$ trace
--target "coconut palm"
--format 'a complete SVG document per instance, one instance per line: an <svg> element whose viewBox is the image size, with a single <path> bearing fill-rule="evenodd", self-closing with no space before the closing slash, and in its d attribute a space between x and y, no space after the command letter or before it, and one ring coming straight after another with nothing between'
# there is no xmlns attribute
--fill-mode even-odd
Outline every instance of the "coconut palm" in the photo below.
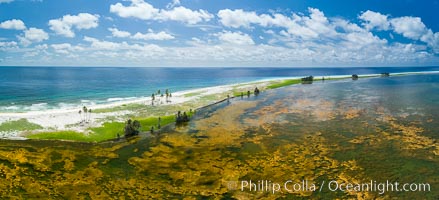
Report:
<svg viewBox="0 0 439 200"><path fill-rule="evenodd" d="M88 111L89 117L88 116L89 123L91 121L91 117L92 109L89 109Z"/></svg>
<svg viewBox="0 0 439 200"><path fill-rule="evenodd" d="M353 74L352 76L352 80L358 80L358 78L359 78L357 74Z"/></svg>
<svg viewBox="0 0 439 200"><path fill-rule="evenodd" d="M139 134L141 126L139 121L135 120L133 121L130 119L129 119L126 124L124 130L126 138L127 137L137 135Z"/></svg>
<svg viewBox="0 0 439 200"><path fill-rule="evenodd" d="M151 96L151 105L154 105L155 98L155 94L153 93Z"/></svg>
<svg viewBox="0 0 439 200"><path fill-rule="evenodd" d="M87 119L87 114L88 110L86 106L83 106L84 120L85 122Z"/></svg>
<svg viewBox="0 0 439 200"><path fill-rule="evenodd" d="M136 120L134 120L132 124L133 124L133 128L134 128L136 136L138 134L141 126L140 122Z"/></svg>

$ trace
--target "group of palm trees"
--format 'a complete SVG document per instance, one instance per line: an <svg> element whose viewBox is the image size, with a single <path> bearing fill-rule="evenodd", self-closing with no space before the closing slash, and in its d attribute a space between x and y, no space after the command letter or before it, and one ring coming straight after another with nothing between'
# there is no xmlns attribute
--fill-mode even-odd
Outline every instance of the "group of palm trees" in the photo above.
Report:
<svg viewBox="0 0 439 200"><path fill-rule="evenodd" d="M136 135L138 135L140 132L140 126L141 128L140 122L136 120L132 121L133 120L129 119L126 124L124 128L124 131L125 137L130 137ZM118 139L120 137L119 133L118 135Z"/></svg>
<svg viewBox="0 0 439 200"><path fill-rule="evenodd" d="M301 78L302 84L311 84L313 81L314 77L312 76L306 76L308 77Z"/></svg>
<svg viewBox="0 0 439 200"><path fill-rule="evenodd" d="M158 93L153 93L151 96L151 104L154 105L154 102L156 98L156 95L162 97L164 97L166 94L166 103L170 103L171 101L168 99L173 96L172 95L168 89L166 89L165 94L161 93L161 92L160 88L157 92Z"/></svg>
<svg viewBox="0 0 439 200"><path fill-rule="evenodd" d="M86 106L83 106L82 110L79 110L78 114L79 114L81 119L80 123L89 123L91 120L91 116L92 110L87 108Z"/></svg>

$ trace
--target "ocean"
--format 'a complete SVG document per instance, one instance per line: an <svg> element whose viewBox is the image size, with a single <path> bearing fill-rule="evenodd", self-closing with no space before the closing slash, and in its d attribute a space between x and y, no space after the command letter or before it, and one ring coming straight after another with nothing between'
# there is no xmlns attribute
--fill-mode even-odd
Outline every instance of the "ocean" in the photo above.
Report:
<svg viewBox="0 0 439 200"><path fill-rule="evenodd" d="M328 76L358 74L375 74L383 72L397 73L406 72L439 71L439 67L391 67L337 68L218 68L137 68L115 67L0 67L0 112L19 112L38 111L50 109L62 109L77 108L83 105L87 106L121 101L150 96L159 89L163 91L167 89L174 92L206 87L276 78L296 77L309 76Z"/></svg>

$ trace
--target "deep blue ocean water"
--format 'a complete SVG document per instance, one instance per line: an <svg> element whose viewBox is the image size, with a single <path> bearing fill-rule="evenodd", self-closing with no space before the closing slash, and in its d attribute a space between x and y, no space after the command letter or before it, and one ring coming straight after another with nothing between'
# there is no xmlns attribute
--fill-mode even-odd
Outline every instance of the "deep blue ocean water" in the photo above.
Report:
<svg viewBox="0 0 439 200"><path fill-rule="evenodd" d="M110 102L139 97L148 97L159 89L163 90L168 89L172 92L219 85L261 80L271 78L299 77L304 76L326 76L360 74L375 74L385 72L395 73L406 72L439 71L439 67L382 67L352 68L151 68L97 67L0 67L0 112L23 112L49 109L70 108L76 108L82 105L104 104Z"/></svg>

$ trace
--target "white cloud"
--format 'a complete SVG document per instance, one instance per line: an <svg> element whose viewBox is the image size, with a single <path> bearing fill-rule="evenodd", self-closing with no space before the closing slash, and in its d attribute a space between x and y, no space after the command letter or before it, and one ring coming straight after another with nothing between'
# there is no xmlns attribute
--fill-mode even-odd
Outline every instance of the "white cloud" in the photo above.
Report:
<svg viewBox="0 0 439 200"><path fill-rule="evenodd" d="M79 51L85 49L79 46L72 46L71 44L67 43L62 43L60 44L54 44L50 45L55 51L55 52L63 54L69 54L73 51Z"/></svg>
<svg viewBox="0 0 439 200"><path fill-rule="evenodd" d="M434 52L438 54L439 52L439 32L437 32L434 34L434 38L431 44L433 45L431 45L434 51Z"/></svg>
<svg viewBox="0 0 439 200"><path fill-rule="evenodd" d="M150 30L149 28L147 33L142 33L138 32L133 35L130 33L126 31L122 31L117 29L118 28L110 28L108 29L112 32L112 36L115 37L124 38L128 38L140 40L170 40L175 38L174 36L163 31L156 33L151 29Z"/></svg>
<svg viewBox="0 0 439 200"><path fill-rule="evenodd" d="M116 28L110 28L107 30L111 31L113 37L117 37L122 38L130 37L132 35L129 32L125 31L121 31Z"/></svg>
<svg viewBox="0 0 439 200"><path fill-rule="evenodd" d="M297 43L293 40L284 42L287 46L261 44L241 45L228 42L212 43L209 38L191 38L188 46L179 46L161 47L157 45L107 41L89 37L85 37L86 44L80 46L82 50L70 50L76 47L72 44L58 44L49 48L57 53L48 58L51 64L78 65L137 66L253 66L373 66L378 64L382 66L389 66L401 64L409 64L424 63L432 61L438 63L437 57L425 51L425 46L420 45L396 43L390 44L375 38L367 32L351 33L344 42L334 43L322 43L318 41L309 41ZM34 56L30 62L47 62L40 56ZM34 52L36 48L29 48L30 52ZM220 35L210 35L215 38ZM245 35L243 32L238 35Z"/></svg>
<svg viewBox="0 0 439 200"><path fill-rule="evenodd" d="M121 17L127 18L131 17L140 19L145 20L156 20L167 21L169 20L182 22L188 24L196 24L203 21L208 21L214 17L207 11L201 9L197 11L198 10L192 10L181 6L166 10L167 9L161 9L155 8L150 4L142 0L131 0L131 4L128 6L124 6L123 4L119 3L110 6L110 12L114 13Z"/></svg>
<svg viewBox="0 0 439 200"><path fill-rule="evenodd" d="M32 28L30 28L24 32L25 34L25 38L29 40L37 42L41 42L41 41L49 39L49 37L47 33L42 29Z"/></svg>
<svg viewBox="0 0 439 200"><path fill-rule="evenodd" d="M6 47L17 46L17 43L14 41L10 41L8 42L0 42L0 47Z"/></svg>
<svg viewBox="0 0 439 200"><path fill-rule="evenodd" d="M439 53L439 32L433 33L432 29L428 29L424 23L422 22L421 18L417 17L406 16L394 18L390 18L386 15L368 10L358 17L367 23L362 23L368 30L376 28L378 30L391 30L396 33L400 34L405 37L414 40L422 41L432 48L433 52ZM392 40L394 35L391 35Z"/></svg>
<svg viewBox="0 0 439 200"><path fill-rule="evenodd" d="M7 48L14 48L18 47L17 42L13 41L1 42L0 40L0 50Z"/></svg>
<svg viewBox="0 0 439 200"><path fill-rule="evenodd" d="M297 25L296 22L301 20L301 17L296 15L292 16L296 19L293 19L284 15L276 13L272 15L264 14L259 15L252 11L245 11L241 9L232 10L228 9L218 11L217 16L221 19L219 19L222 24L227 27L237 28L242 27L247 28L251 28L251 25L255 24L264 27L271 27L269 26L282 27L287 28L292 26Z"/></svg>
<svg viewBox="0 0 439 200"><path fill-rule="evenodd" d="M49 21L49 25L51 30L53 30L56 34L61 35L67 37L74 37L75 35L74 31L72 29L74 28L78 30L96 28L98 25L99 15L94 15L87 13L80 13L77 15L66 15L61 18L57 19L53 19Z"/></svg>
<svg viewBox="0 0 439 200"><path fill-rule="evenodd" d="M46 44L39 44L41 45L37 45L36 44L35 49L40 50L47 50L48 49L48 45Z"/></svg>
<svg viewBox="0 0 439 200"><path fill-rule="evenodd" d="M333 24L330 24L328 19L325 16L323 12L318 9L314 8L309 8L310 16L308 17L304 16L301 18L303 26L310 29L316 33L320 36L335 36L336 34L335 28L334 28ZM298 20L297 17L296 20Z"/></svg>
<svg viewBox="0 0 439 200"><path fill-rule="evenodd" d="M427 43L433 50L436 54L439 54L439 32L433 33L431 29L428 29L425 33L425 34L421 36L420 41Z"/></svg>
<svg viewBox="0 0 439 200"><path fill-rule="evenodd" d="M121 47L120 43L111 42L107 41L101 41L95 38L85 36L83 40L91 43L91 47L101 50L113 50L118 49ZM126 44L126 42L125 42L122 44Z"/></svg>
<svg viewBox="0 0 439 200"><path fill-rule="evenodd" d="M275 37L283 37L296 43L304 43L308 41L318 41L323 43L330 42L341 42L349 46L356 43L358 49L363 47L362 45L371 42L378 44L387 43L387 41L379 38L369 31L376 30L391 30L408 38L424 42L436 52L438 52L439 46L439 33L435 33L426 27L419 17L408 17L390 18L386 15L376 12L368 10L362 13L358 18L363 21L363 28L358 25L339 18L328 19L319 9L313 8L308 8L309 15L298 14L294 13L290 16L277 13L267 14L258 14L252 11L245 11L241 9L232 10L228 9L221 10L217 13L219 20L224 26L234 28L244 28L253 29L256 25L264 28L277 27L283 29L279 31L279 36L274 36L274 39L269 39L268 43L273 44L281 41Z"/></svg>
<svg viewBox="0 0 439 200"><path fill-rule="evenodd" d="M50 46L56 50L63 49L69 49L71 48L71 44L67 43L64 43L60 44L53 44Z"/></svg>
<svg viewBox="0 0 439 200"><path fill-rule="evenodd" d="M171 2L168 4L167 4L166 8L170 9L176 6L179 6L181 4L180 0L172 0L172 2Z"/></svg>
<svg viewBox="0 0 439 200"><path fill-rule="evenodd" d="M112 22L113 21L115 20L111 17L107 16L103 19L105 19Z"/></svg>
<svg viewBox="0 0 439 200"><path fill-rule="evenodd" d="M366 22L362 24L367 28L365 29L371 30L375 28L379 30L388 30L390 25L389 21L388 20L388 16L380 13L368 10L367 11L362 13L358 18Z"/></svg>
<svg viewBox="0 0 439 200"><path fill-rule="evenodd" d="M89 52L83 55L84 57L93 58L97 62L103 62L112 65L115 63L125 64L135 62L144 62L147 60L151 60L160 58L165 52L163 48L153 44L130 44L126 42L113 42L101 40L94 38L88 37L84 37L84 41L91 43L90 47L84 48L83 52Z"/></svg>
<svg viewBox="0 0 439 200"><path fill-rule="evenodd" d="M439 33L435 33L424 24L420 18L412 17L401 17L393 18L389 15L368 11L363 12L358 15L359 22L346 20L340 17L329 17L317 8L309 8L305 14L299 13L283 14L268 10L266 14L250 11L225 9L218 12L218 21L230 30L208 32L189 36L194 33L180 33L178 42L172 42L162 46L146 43L151 40L170 40L177 36L165 31L154 31L149 29L145 32L129 32L125 30L120 30L115 27L108 28L112 36L106 39L89 37L85 37L77 43L42 44L24 48L17 45L17 42L9 42L7 37L0 41L0 51L5 52L8 56L16 51L16 58L34 55L28 62L41 64L49 60L52 65L60 64L67 65L151 66L222 66L370 66L425 65L431 63L435 64L439 63ZM133 17L139 19L164 21L169 20L185 22L189 27L205 26L205 24L189 24L207 21L203 18L191 17L179 13L193 13L194 11L185 8L177 12L178 5L165 9L159 9L154 7L142 0L133 0L125 6L121 2L111 6L120 5L122 9L115 13L122 17ZM393 39L387 40L380 35L374 34L379 31L386 31L384 35L397 33L416 41L397 42ZM34 37L30 34L23 34L18 37L21 44L36 42L43 37ZM75 24L68 28L72 34L77 28ZM3 64L13 59L6 59ZM259 38L256 43L254 38ZM146 12L145 8L151 9ZM149 16L144 14L149 12Z"/></svg>
<svg viewBox="0 0 439 200"><path fill-rule="evenodd" d="M381 39L370 32L353 32L345 35L345 40L341 42L340 42L339 46L342 47L353 50L358 50L365 49L369 48L373 46L378 47L383 47L387 44L387 40Z"/></svg>
<svg viewBox="0 0 439 200"><path fill-rule="evenodd" d="M337 18L333 19L332 18L332 23L336 28L340 28L345 32L349 33L350 32L363 32L367 31L358 25L354 23L352 23L343 19Z"/></svg>
<svg viewBox="0 0 439 200"><path fill-rule="evenodd" d="M232 10L228 9L223 9L225 10L220 10L217 14L220 19L220 21L224 26L236 28L243 27L249 28L251 24L261 24L262 19L260 18L264 18L262 16L258 16L255 12L248 12L241 9ZM270 18L272 17L266 15L264 15Z"/></svg>
<svg viewBox="0 0 439 200"><path fill-rule="evenodd" d="M138 32L131 37L134 39L151 40L167 40L174 39L174 36L171 35L163 31L156 33L154 33L150 28L147 33L143 34Z"/></svg>
<svg viewBox="0 0 439 200"><path fill-rule="evenodd" d="M23 45L26 46L31 45L29 44L36 42L40 42L49 39L49 35L42 29L34 28L33 27L26 30L24 32L24 36L18 36L18 38Z"/></svg>
<svg viewBox="0 0 439 200"><path fill-rule="evenodd" d="M222 65L233 65L235 64L251 66L262 66L266 65L275 66L326 66L330 65L343 66L360 66L381 64L386 66L401 62L402 57L407 62L416 62L419 60L427 60L433 58L433 56L410 46L404 44L400 45L389 45L384 41L374 39L374 36L367 36L367 33L358 33L359 35L351 34L350 39L342 43L333 43L325 44L317 41L313 42L297 43L293 43L286 47L275 45L257 44L259 45L230 45L230 43L225 43L214 45L208 42L198 42L192 47L179 47L170 49L168 54L161 57L163 61L172 60L181 60L187 62L191 62L202 63L206 65ZM349 40L355 40L356 38L369 37L363 41L355 41L358 43L350 43Z"/></svg>
<svg viewBox="0 0 439 200"><path fill-rule="evenodd" d="M160 10L155 8L150 4L145 2L142 0L131 0L131 4L128 6L124 6L124 5L120 3L116 3L116 4L110 6L110 12L115 13L119 16L122 17L127 18L131 17L138 18L144 20L149 20L157 18L159 14Z"/></svg>
<svg viewBox="0 0 439 200"><path fill-rule="evenodd" d="M181 6L177 7L176 7L171 10L161 10L161 18L163 18L163 20L171 20L178 21L189 24L196 24L203 21L209 21L212 17L213 19L213 15L206 11L201 9L197 11L194 11Z"/></svg>
<svg viewBox="0 0 439 200"><path fill-rule="evenodd" d="M288 34L294 35L306 39L310 39L319 37L332 37L336 35L336 32L328 20L320 10L313 8L308 9L310 16L301 16L294 14L290 17L276 13L272 15L264 14L259 15L254 12L245 11L241 9L233 10L228 9L220 10L217 15L220 19L220 22L225 26L235 28L243 27L250 28L252 24L258 25L264 27L276 27L285 28Z"/></svg>
<svg viewBox="0 0 439 200"><path fill-rule="evenodd" d="M15 19L11 19L13 20L8 20L1 23L0 24L0 28L7 29L19 30L23 30L27 28L26 27L23 21Z"/></svg>
<svg viewBox="0 0 439 200"><path fill-rule="evenodd" d="M0 0L0 4L3 3L9 3L15 1L13 0Z"/></svg>
<svg viewBox="0 0 439 200"><path fill-rule="evenodd" d="M233 32L225 31L223 32L222 32L215 34L220 40L226 43L238 45L251 45L255 44L252 38L247 34L246 34L239 32Z"/></svg>
<svg viewBox="0 0 439 200"><path fill-rule="evenodd" d="M424 23L422 23L421 18L417 17L401 17L397 18L394 18L390 20L392 26L394 31L399 34L401 34L405 37L415 40L419 40L422 36L426 34L428 30L427 29Z"/></svg>

